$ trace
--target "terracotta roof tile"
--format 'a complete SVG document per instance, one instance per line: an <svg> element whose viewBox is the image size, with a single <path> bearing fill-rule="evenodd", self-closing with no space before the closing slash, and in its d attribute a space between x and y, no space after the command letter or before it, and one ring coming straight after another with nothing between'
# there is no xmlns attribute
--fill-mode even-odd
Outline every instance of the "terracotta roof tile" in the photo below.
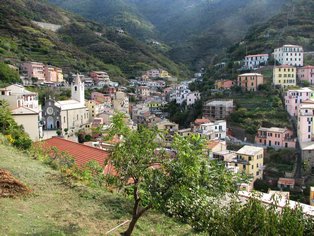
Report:
<svg viewBox="0 0 314 236"><path fill-rule="evenodd" d="M197 125L199 124L200 125L201 124L208 123L211 121L208 119L197 119L193 122Z"/></svg>
<svg viewBox="0 0 314 236"><path fill-rule="evenodd" d="M104 161L109 158L109 152L96 148L88 146L71 141L62 138L56 137L54 137L47 140L43 141L43 146L47 148L54 147L56 147L59 151L63 151L68 153L69 155L73 157L77 165L81 167L90 161L94 160L98 162L101 166L104 166Z"/></svg>
<svg viewBox="0 0 314 236"><path fill-rule="evenodd" d="M279 178L278 183L279 184L285 185L287 186L291 186L295 185L295 179L287 178Z"/></svg>

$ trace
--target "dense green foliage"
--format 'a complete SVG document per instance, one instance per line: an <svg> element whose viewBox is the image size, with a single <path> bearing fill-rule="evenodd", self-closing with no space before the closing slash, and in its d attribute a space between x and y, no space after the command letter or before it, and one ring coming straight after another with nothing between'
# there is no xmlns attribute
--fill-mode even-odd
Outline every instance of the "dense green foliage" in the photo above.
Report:
<svg viewBox="0 0 314 236"><path fill-rule="evenodd" d="M302 209L298 205L294 210L286 206L279 211L275 198L274 197L275 203L271 205L265 205L258 199L259 195L257 194L251 198L244 204L237 201L232 202L227 206L220 206L220 209L215 209L217 210L207 212L203 219L197 223L200 227L200 229L205 230L211 235L227 235L225 236L242 235L250 236L257 235L287 235L292 236L296 235L300 236L305 235L313 235L314 225L313 218L302 213Z"/></svg>
<svg viewBox="0 0 314 236"><path fill-rule="evenodd" d="M114 149L111 157L106 164L113 165L117 173L117 177L108 176L108 183L113 185L123 190L127 195L133 199L134 203L132 218L127 231L123 234L130 236L139 218L148 210L152 208L160 210L177 218L185 222L189 222L189 220L196 216L196 212L197 202L206 201L207 197L213 196L217 197L222 195L226 192L231 192L235 190L237 178L224 167L208 160L205 156L203 150L204 144L204 140L198 136L190 136L186 138L176 135L172 144L173 152L168 152L161 147L165 141L162 133L158 133L155 129L149 129L144 127L140 127L136 130L131 130L126 127L123 122L123 114L117 114L113 120L113 125L109 134L123 135L123 139Z"/></svg>
<svg viewBox="0 0 314 236"><path fill-rule="evenodd" d="M87 71L96 69L107 70L111 76L118 77L127 77L133 75L137 75L141 70L149 68L158 67L165 68L175 75L182 73L182 68L154 49L147 45L143 44L126 34L119 34L113 29L86 20L55 7L51 6L45 1L26 0L14 1L5 0L0 2L0 45L1 59L5 58L12 61L34 60L58 66L67 71ZM56 32L42 28L31 21L44 22L58 25L62 27Z"/></svg>
<svg viewBox="0 0 314 236"><path fill-rule="evenodd" d="M24 132L24 131L23 127L18 125L13 118L11 114L11 112L6 102L2 100L1 102L0 100L0 132L6 137L9 142L10 143L16 147L22 149L29 149L31 146L32 142L28 134Z"/></svg>
<svg viewBox="0 0 314 236"><path fill-rule="evenodd" d="M202 113L202 101L198 100L195 104L189 106L185 106L185 104L181 105L176 104L176 101L168 103L164 110L166 112L169 114L169 120L178 124L181 128L185 128L190 127L191 122L200 117Z"/></svg>
<svg viewBox="0 0 314 236"><path fill-rule="evenodd" d="M141 39L153 39L164 42L170 46L169 56L177 61L198 66L204 66L204 64L211 62L213 55L218 54L225 48L241 39L246 33L248 28L254 24L263 22L279 12L282 6L285 1L281 0L273 1L268 0L264 1L256 0L217 0L213 1L203 0L171 0L173 1L161 0L156 1L150 0L120 0L116 1L104 0L92 0L88 1L82 0L77 1L71 0L49 0L51 2L80 14L86 17L111 26L120 27L124 29L129 33Z"/></svg>
<svg viewBox="0 0 314 236"><path fill-rule="evenodd" d="M20 80L18 72L11 68L6 64L2 62L0 62L0 86L2 86L6 84L10 84L20 82Z"/></svg>
<svg viewBox="0 0 314 236"><path fill-rule="evenodd" d="M282 46L284 44L293 44L302 45L306 51L314 51L314 33L313 29L314 25L314 18L313 14L314 8L314 2L307 0L290 0L280 13L271 19L264 23L256 26L250 29L244 40L231 47L228 51L232 58L237 59L242 59L246 53L250 54L261 53L272 53L274 48ZM305 63L310 62L312 59L305 56Z"/></svg>

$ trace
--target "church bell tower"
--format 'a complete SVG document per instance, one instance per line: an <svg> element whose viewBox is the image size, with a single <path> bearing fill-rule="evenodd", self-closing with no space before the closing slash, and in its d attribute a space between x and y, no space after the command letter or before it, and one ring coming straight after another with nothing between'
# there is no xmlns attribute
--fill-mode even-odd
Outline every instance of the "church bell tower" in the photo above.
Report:
<svg viewBox="0 0 314 236"><path fill-rule="evenodd" d="M85 101L85 88L84 84L81 80L79 75L78 73L72 84L71 85L71 99L75 100L79 102L83 105L84 105Z"/></svg>

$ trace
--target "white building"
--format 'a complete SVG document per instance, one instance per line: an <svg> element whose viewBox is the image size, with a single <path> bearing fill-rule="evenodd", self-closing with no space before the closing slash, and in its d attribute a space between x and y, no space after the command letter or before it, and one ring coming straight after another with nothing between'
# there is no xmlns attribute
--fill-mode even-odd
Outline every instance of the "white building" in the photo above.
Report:
<svg viewBox="0 0 314 236"><path fill-rule="evenodd" d="M197 90L196 92L192 92L188 93L186 97L186 101L188 106L191 105L195 104L195 103L198 99L199 101L201 97L199 92Z"/></svg>
<svg viewBox="0 0 314 236"><path fill-rule="evenodd" d="M314 141L314 121L313 123L314 115L314 101L310 102L303 103L299 105L298 114L298 123L297 132L298 138L300 143Z"/></svg>
<svg viewBox="0 0 314 236"><path fill-rule="evenodd" d="M20 107L26 107L32 109L36 111L39 111L38 97L38 94L27 90L21 85L15 84L7 87L3 89L0 89L1 93L0 98L6 100L11 108L12 109Z"/></svg>
<svg viewBox="0 0 314 236"><path fill-rule="evenodd" d="M38 94L30 91L26 90L23 86L15 84L2 89L0 89L0 100L4 100L8 103L13 117L17 124L23 126L26 133L28 133L30 137L33 141L38 141L42 135L42 130L40 122L41 118L41 113L40 108L38 102Z"/></svg>
<svg viewBox="0 0 314 236"><path fill-rule="evenodd" d="M303 60L304 54L303 47L298 45L283 45L282 47L278 48L275 49L273 55L274 55L274 59L280 63L281 65L285 65L298 66L298 67L303 66Z"/></svg>
<svg viewBox="0 0 314 236"><path fill-rule="evenodd" d="M300 88L302 89L298 89L288 90L285 95L285 107L288 113L292 116L297 116L298 114L298 106L303 102L310 99L310 98L314 96L314 94L312 90L308 88Z"/></svg>
<svg viewBox="0 0 314 236"><path fill-rule="evenodd" d="M43 105L42 114L43 119L44 123L44 130L61 130L68 129L68 134L73 134L82 128L85 128L89 121L89 112L85 104L85 100L84 96L85 92L85 87L79 76L77 76L71 86L71 99L63 101L56 101L51 98L46 99Z"/></svg>
<svg viewBox="0 0 314 236"><path fill-rule="evenodd" d="M227 128L226 121L224 120L218 120L214 122L205 123L200 125L198 129L197 128L196 133L200 134L203 137L210 140L219 139L224 140L226 137Z"/></svg>
<svg viewBox="0 0 314 236"><path fill-rule="evenodd" d="M252 69L259 68L261 64L262 65L266 65L268 61L269 55L267 54L258 54L254 55L247 55L244 60L245 64L245 68L250 70Z"/></svg>
<svg viewBox="0 0 314 236"><path fill-rule="evenodd" d="M123 112L121 113L129 114L129 99L127 95L123 92L120 91L116 92L114 97L112 101L114 111L117 112Z"/></svg>

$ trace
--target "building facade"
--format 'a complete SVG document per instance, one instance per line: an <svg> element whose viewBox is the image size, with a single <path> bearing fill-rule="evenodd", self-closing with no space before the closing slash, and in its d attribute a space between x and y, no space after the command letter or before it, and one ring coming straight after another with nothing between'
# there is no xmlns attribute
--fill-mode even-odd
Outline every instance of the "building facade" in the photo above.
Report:
<svg viewBox="0 0 314 236"><path fill-rule="evenodd" d="M258 130L257 134L255 137L255 143L265 146L269 147L280 148L295 148L296 142L296 141L293 137L293 132L290 130L286 128L279 128L275 127L269 128L260 127Z"/></svg>
<svg viewBox="0 0 314 236"><path fill-rule="evenodd" d="M227 127L226 122L225 120L218 120L214 122L202 123L198 128L194 129L194 132L209 140L217 140L217 139L221 140L225 140L227 131Z"/></svg>
<svg viewBox="0 0 314 236"><path fill-rule="evenodd" d="M305 66L303 67L297 68L297 76L299 80L304 81L308 81L309 83L309 84L313 85L314 83L314 66Z"/></svg>
<svg viewBox="0 0 314 236"><path fill-rule="evenodd" d="M203 108L203 116L211 120L223 120L227 117L233 112L234 108L233 100L215 100L206 103Z"/></svg>
<svg viewBox="0 0 314 236"><path fill-rule="evenodd" d="M280 66L278 66L274 67L273 72L273 85L283 88L287 88L292 86L296 86L296 68L292 66L284 65Z"/></svg>
<svg viewBox="0 0 314 236"><path fill-rule="evenodd" d="M313 123L314 115L314 102L310 102L312 103L302 103L299 105L298 114L298 123L297 130L298 138L300 143L314 141L314 121Z"/></svg>
<svg viewBox="0 0 314 236"><path fill-rule="evenodd" d="M234 85L234 81L232 80L218 80L216 81L215 82L215 89L223 90L227 89L231 89Z"/></svg>
<svg viewBox="0 0 314 236"><path fill-rule="evenodd" d="M242 91L257 91L260 85L261 85L264 83L264 79L262 74L254 73L246 73L238 76L237 81L237 85L241 87Z"/></svg>
<svg viewBox="0 0 314 236"><path fill-rule="evenodd" d="M276 61L282 65L288 65L298 67L303 66L303 60L304 54L303 47L298 45L283 45L282 47L278 48L275 49L273 54Z"/></svg>
<svg viewBox="0 0 314 236"><path fill-rule="evenodd" d="M303 102L307 100L308 100L314 96L314 92L311 89L307 88L300 88L302 89L288 90L285 94L285 107L289 115L296 117L298 114L298 106Z"/></svg>
<svg viewBox="0 0 314 236"><path fill-rule="evenodd" d="M268 60L269 56L268 54L258 54L254 55L247 55L244 60L245 66L245 68L250 70L258 68L262 65L267 65Z"/></svg>
<svg viewBox="0 0 314 236"><path fill-rule="evenodd" d="M37 81L44 82L45 80L44 65L43 63L35 62L26 62L22 64L22 72L27 75L28 78L36 78L39 80Z"/></svg>
<svg viewBox="0 0 314 236"><path fill-rule="evenodd" d="M73 134L83 127L84 129L89 122L89 112L85 104L85 97L84 99L85 90L84 83L81 82L79 76L77 76L71 86L71 99L63 101L56 101L51 98L46 99L43 105L42 111L42 115L44 122L44 130L61 130L68 129L69 135Z"/></svg>
<svg viewBox="0 0 314 236"><path fill-rule="evenodd" d="M246 145L236 152L236 158L232 160L228 165L236 167L240 170L238 171L241 172L253 177L253 180L260 179L262 179L263 175L263 171L264 165L263 167L264 159L264 149L259 147L249 146Z"/></svg>

